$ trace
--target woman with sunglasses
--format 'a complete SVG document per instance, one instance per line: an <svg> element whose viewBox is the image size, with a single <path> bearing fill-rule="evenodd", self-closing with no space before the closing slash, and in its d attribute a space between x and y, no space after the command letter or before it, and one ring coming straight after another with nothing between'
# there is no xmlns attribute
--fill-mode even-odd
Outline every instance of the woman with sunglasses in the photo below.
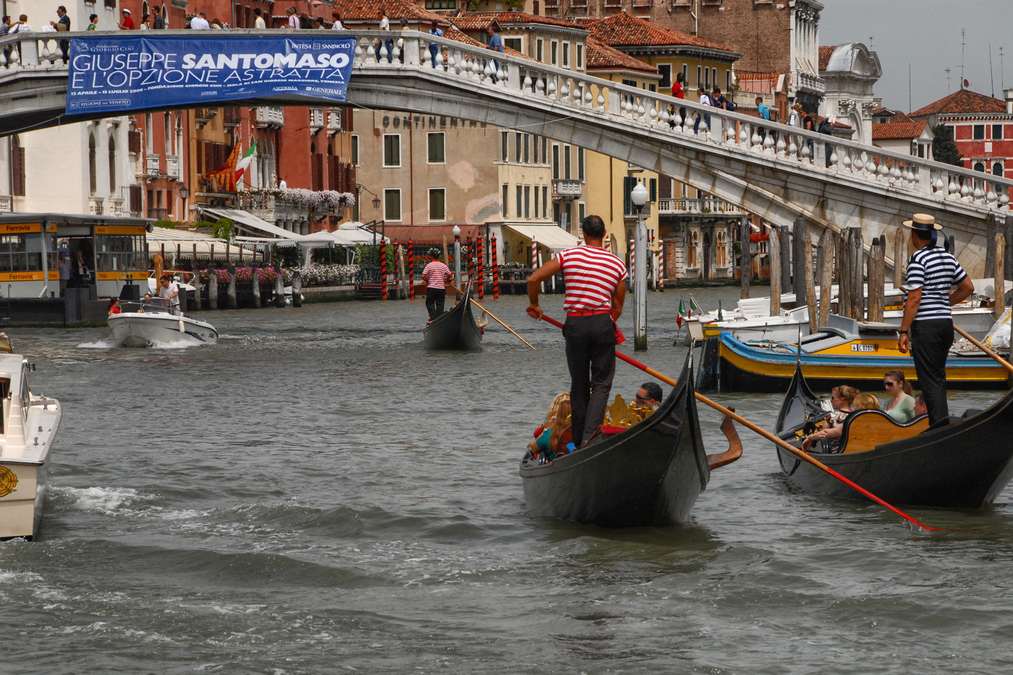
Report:
<svg viewBox="0 0 1013 675"><path fill-rule="evenodd" d="M900 423L906 423L915 417L915 401L910 383L906 381L903 372L899 370L891 370L884 375L884 388L891 398L887 403L885 409L888 415Z"/></svg>

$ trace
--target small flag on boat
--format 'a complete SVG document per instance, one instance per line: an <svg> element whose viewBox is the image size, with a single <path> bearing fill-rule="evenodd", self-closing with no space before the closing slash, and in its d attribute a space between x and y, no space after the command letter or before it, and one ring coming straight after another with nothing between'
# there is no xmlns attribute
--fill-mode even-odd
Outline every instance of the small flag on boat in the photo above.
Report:
<svg viewBox="0 0 1013 675"><path fill-rule="evenodd" d="M677 326L681 329L683 321L683 302L681 298L680 300L679 307L677 317Z"/></svg>

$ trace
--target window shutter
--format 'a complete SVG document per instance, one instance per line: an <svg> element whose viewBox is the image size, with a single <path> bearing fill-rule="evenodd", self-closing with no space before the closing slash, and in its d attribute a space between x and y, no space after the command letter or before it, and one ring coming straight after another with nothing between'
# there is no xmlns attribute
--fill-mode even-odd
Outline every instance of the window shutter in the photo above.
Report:
<svg viewBox="0 0 1013 675"><path fill-rule="evenodd" d="M653 203L657 201L657 179L652 178L649 180L650 202Z"/></svg>
<svg viewBox="0 0 1013 675"><path fill-rule="evenodd" d="M13 187L13 194L16 196L25 196L26 181L25 168L25 149L19 145L12 148L12 155L13 165L12 169Z"/></svg>
<svg viewBox="0 0 1013 675"><path fill-rule="evenodd" d="M131 213L140 213L142 210L142 187L139 185L129 185L130 203L130 209Z"/></svg>
<svg viewBox="0 0 1013 675"><path fill-rule="evenodd" d="M141 154L141 142L142 136L140 131L135 130L128 132L128 152L135 154Z"/></svg>

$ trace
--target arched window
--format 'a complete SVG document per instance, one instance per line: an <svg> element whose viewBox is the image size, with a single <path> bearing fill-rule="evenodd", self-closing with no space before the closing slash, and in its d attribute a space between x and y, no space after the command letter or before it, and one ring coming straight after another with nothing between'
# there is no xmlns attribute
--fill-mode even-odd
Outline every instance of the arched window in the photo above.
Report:
<svg viewBox="0 0 1013 675"><path fill-rule="evenodd" d="M1001 162L995 162L992 166L992 173L994 176L1003 177L1004 173L1003 170L1003 166Z"/></svg>
<svg viewBox="0 0 1013 675"><path fill-rule="evenodd" d="M973 167L974 171L985 172L985 166L984 162L979 161L974 163Z"/></svg>
<svg viewBox="0 0 1013 675"><path fill-rule="evenodd" d="M699 234L698 230L691 230L688 235L687 244L687 267L692 268L698 267L697 260L697 252L699 240Z"/></svg>
<svg viewBox="0 0 1013 675"><path fill-rule="evenodd" d="M716 236L717 244L717 267L723 268L727 266L727 239L726 232L723 230L718 231Z"/></svg>
<svg viewBox="0 0 1013 675"><path fill-rule="evenodd" d="M97 150L95 137L93 132L89 134L89 178L90 192L93 196L97 191L97 161L96 154Z"/></svg>
<svg viewBox="0 0 1013 675"><path fill-rule="evenodd" d="M116 173L116 147L114 135L111 133L108 140L108 160L109 182L109 192L110 196L115 197L117 188Z"/></svg>

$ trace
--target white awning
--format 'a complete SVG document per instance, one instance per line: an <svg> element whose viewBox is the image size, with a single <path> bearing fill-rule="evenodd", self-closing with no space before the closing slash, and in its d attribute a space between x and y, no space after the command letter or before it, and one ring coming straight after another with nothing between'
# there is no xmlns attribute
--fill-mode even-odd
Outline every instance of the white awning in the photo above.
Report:
<svg viewBox="0 0 1013 675"><path fill-rule="evenodd" d="M306 238L302 235L291 232L266 221L246 211L220 208L200 208L203 212L211 214L220 218L227 218L240 225L245 229L251 230L258 234L270 237L300 241Z"/></svg>
<svg viewBox="0 0 1013 675"><path fill-rule="evenodd" d="M243 253L240 248L222 240L203 233L187 230L156 227L146 237L149 258L164 250L167 256L176 254L178 246L180 255L185 258L193 257L195 246L197 255L201 257L210 257L213 253L215 258L225 259L227 250L229 258L238 258Z"/></svg>
<svg viewBox="0 0 1013 675"><path fill-rule="evenodd" d="M503 224L508 228L529 239L534 238L539 245L543 245L556 252L578 246L578 239L556 225L533 225Z"/></svg>

